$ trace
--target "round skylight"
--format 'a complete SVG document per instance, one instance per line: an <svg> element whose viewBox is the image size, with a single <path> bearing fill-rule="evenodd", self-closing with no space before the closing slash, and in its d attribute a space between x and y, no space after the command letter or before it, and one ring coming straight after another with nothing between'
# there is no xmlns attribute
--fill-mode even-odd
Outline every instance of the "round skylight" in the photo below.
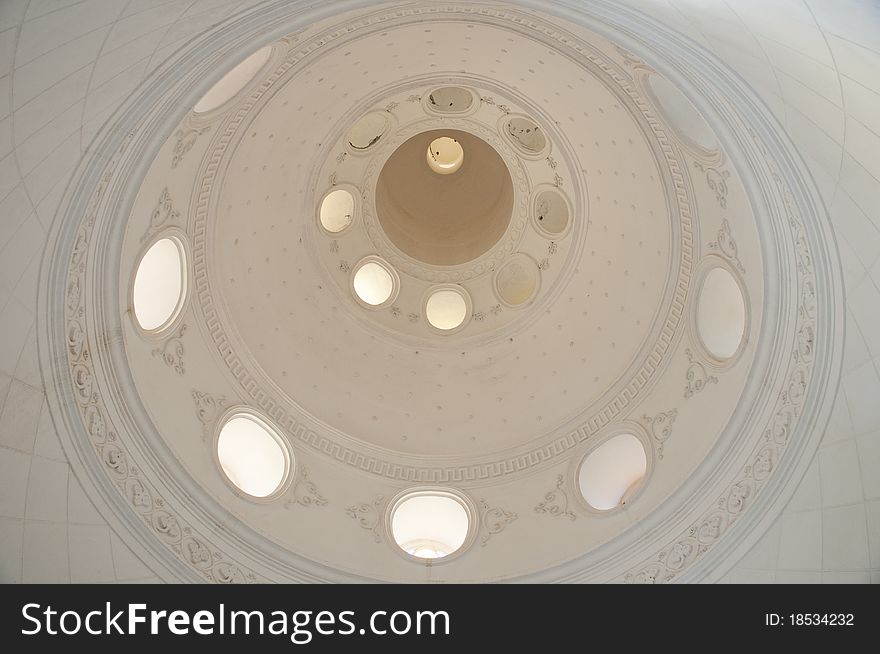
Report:
<svg viewBox="0 0 880 654"><path fill-rule="evenodd" d="M510 258L496 273L494 282L497 295L507 306L517 307L527 303L535 296L539 283L539 270L534 261L524 254L518 254Z"/></svg>
<svg viewBox="0 0 880 654"><path fill-rule="evenodd" d="M184 300L186 288L186 258L182 244L175 237L166 237L158 240L148 249L141 259L137 267L133 288L132 300L135 317L142 330L153 332L160 331L170 325L177 316Z"/></svg>
<svg viewBox="0 0 880 654"><path fill-rule="evenodd" d="M464 323L468 313L468 301L460 289L444 288L430 294L426 302L425 313L428 322L437 329L446 331L455 329Z"/></svg>
<svg viewBox="0 0 880 654"><path fill-rule="evenodd" d="M365 150L375 144L385 132L388 126L388 120L382 113L374 112L364 116L357 121L349 133L349 143L355 150Z"/></svg>
<svg viewBox="0 0 880 654"><path fill-rule="evenodd" d="M417 492L402 498L393 508L390 519L392 535L398 546L410 555L423 559L436 559L448 556L461 548L469 533L470 519L463 502L450 493L434 492Z"/></svg>
<svg viewBox="0 0 880 654"><path fill-rule="evenodd" d="M470 109L473 104L473 96L471 92L464 88L451 86L438 88L431 92L428 97L428 106L436 112L449 114L462 113Z"/></svg>
<svg viewBox="0 0 880 654"><path fill-rule="evenodd" d="M344 231L351 224L354 211L354 197L349 191L342 189L338 189L329 193L324 199L321 204L320 211L320 223L328 232L337 233Z"/></svg>
<svg viewBox="0 0 880 654"><path fill-rule="evenodd" d="M427 151L426 156L428 164L433 171L439 174L451 174L460 169L464 159L464 151L460 143L455 139L443 136L433 140L430 144Z"/></svg>
<svg viewBox="0 0 880 654"><path fill-rule="evenodd" d="M515 146L528 155L535 155L541 153L547 145L547 141L540 127L533 120L523 117L512 117L507 122L504 130Z"/></svg>
<svg viewBox="0 0 880 654"><path fill-rule="evenodd" d="M568 206L562 195L558 191L548 190L540 193L536 198L534 221L539 230L551 237L558 237L566 231L570 219Z"/></svg>
<svg viewBox="0 0 880 654"><path fill-rule="evenodd" d="M272 52L272 46L265 46L252 54L225 75L193 106L196 113L205 113L221 106L231 99L249 83L269 59Z"/></svg>
<svg viewBox="0 0 880 654"><path fill-rule="evenodd" d="M746 314L745 303L741 289L733 275L724 268L717 267L710 270L705 276L699 292L697 310L697 327L700 339L708 352L719 360L731 359L738 350L744 335Z"/></svg>
<svg viewBox="0 0 880 654"><path fill-rule="evenodd" d="M374 307L378 307L390 301L395 292L395 277L388 266L376 259L369 259L359 265L355 270L352 283L355 294L365 304Z"/></svg>
<svg viewBox="0 0 880 654"><path fill-rule="evenodd" d="M221 429L217 441L217 457L223 473L232 484L246 494L258 498L264 498L273 494L281 488L287 478L290 467L290 457L282 438L263 421L255 416L247 413L239 413L229 418Z"/></svg>
<svg viewBox="0 0 880 654"><path fill-rule="evenodd" d="M602 511L610 510L624 503L627 497L638 485L644 477L647 469L647 456L642 442L632 434L624 433L612 437L588 454L582 463L578 475L578 482L581 493L588 504L595 509Z"/></svg>

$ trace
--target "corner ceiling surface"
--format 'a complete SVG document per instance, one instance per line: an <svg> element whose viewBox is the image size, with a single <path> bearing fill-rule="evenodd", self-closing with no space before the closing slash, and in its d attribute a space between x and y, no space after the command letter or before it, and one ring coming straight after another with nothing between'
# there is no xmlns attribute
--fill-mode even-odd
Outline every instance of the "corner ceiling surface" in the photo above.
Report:
<svg viewBox="0 0 880 654"><path fill-rule="evenodd" d="M119 443L97 449L127 500L182 562L210 580L255 580L341 573L387 580L481 580L510 578L563 566L592 551L614 554L616 539L635 537L678 496L723 462L733 480L714 507L698 493L686 499L697 527L654 562L628 573L625 558L595 577L643 580L676 575L707 552L769 478L797 412L752 452L744 439L763 432L777 402L799 404L808 374L767 363L809 366L814 356L810 301L811 245L792 213L773 236L756 221L753 171L739 169L707 124L677 125L650 89L662 72L600 33L550 15L492 4L461 7L413 4L374 7L324 19L284 35L276 25L273 53L252 82L218 112L178 116L154 143L152 161L130 187L130 217L117 246L118 308L119 323L131 387L144 409L132 418L153 464ZM550 148L537 157L505 158L525 192L516 204L529 212L528 189L552 187L567 195L574 225L567 235L549 240L529 223L514 247L535 261L544 281L537 298L521 307L490 310L489 296L474 290L474 310L463 330L444 336L423 328L411 277L401 272L399 304L413 303L413 311L369 310L354 301L349 284L351 264L380 247L366 229L328 238L315 221L321 198L337 185L357 191L360 222L371 209L371 173L390 153L394 130L416 123L420 99L443 84L472 89L479 101L472 117L444 124L470 129L489 114L502 126L508 114L525 115L545 128ZM397 492L442 479L469 494L478 543L444 566L421 568L387 546L386 509ZM252 406L293 443L293 480L278 502L255 502L230 491L211 453L221 416ZM167 232L186 242L189 292L173 328L163 336L145 335L133 324L127 296L134 263L146 245ZM596 441L623 430L638 434L648 449L648 473L635 501L607 516L593 516L573 485L579 462ZM745 317L742 344L729 361L714 359L699 340L695 303L704 275L718 266L729 272L742 293ZM247 563L201 559L209 537L184 524L210 524L201 511L247 524L238 534L255 545L225 557L255 557ZM163 465L182 471L183 499L176 514L164 499L156 510L131 479ZM339 147L354 122L371 111L388 114L391 134L365 157L347 156ZM89 363L76 359L73 384L82 397L87 429L96 436L92 383L83 371ZM797 332L771 342L764 338L767 280L774 296L788 298L769 315ZM780 186L778 201L759 203L760 212L794 210ZM88 239L88 222L72 250L77 276ZM68 304L92 297L74 281L67 283ZM768 265L794 270L793 257L802 261L790 278L768 277ZM432 129L442 128L445 118L421 116ZM761 396L752 365L768 380ZM217 65L228 71L242 58ZM488 267L471 280L492 277Z"/></svg>

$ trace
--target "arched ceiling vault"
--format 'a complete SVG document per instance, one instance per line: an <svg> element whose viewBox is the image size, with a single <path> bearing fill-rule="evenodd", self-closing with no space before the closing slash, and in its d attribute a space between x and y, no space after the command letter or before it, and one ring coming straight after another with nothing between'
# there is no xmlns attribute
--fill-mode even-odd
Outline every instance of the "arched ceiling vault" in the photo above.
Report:
<svg viewBox="0 0 880 654"><path fill-rule="evenodd" d="M842 361L843 284L827 210L811 172L770 110L728 65L657 20L617 3L400 4L336 3L307 8L269 1L235 15L187 42L121 104L82 160L61 202L40 284L40 360L47 398L69 464L110 525L165 578L218 581L486 581L493 580L661 582L715 580L743 555L778 517L813 458L831 412ZM488 239L465 261L402 245L420 194L395 195L422 185L482 215L498 206L512 217L484 238L456 228L451 238ZM392 514L411 493L445 493L461 506L470 526L455 555L430 566L395 547ZM243 493L215 445L227 420L253 414L288 457L276 485ZM169 306L166 324L147 330L132 308L136 263L159 241L181 264L180 301ZM449 184L416 175L395 191L394 157L415 137L440 130L458 135L466 159ZM587 462L624 434L645 451L644 476L622 494L625 502L603 513ZM393 291L374 306L359 298L353 276L370 260L388 268ZM440 290L461 297L466 310L453 329L443 331L428 316L429 299ZM240 66L236 93L201 112L191 110L222 76L263 47L259 62ZM351 194L350 214L336 233L322 224L321 202L336 189ZM497 161L499 185L468 183L472 162ZM713 322L712 298L730 314Z"/></svg>

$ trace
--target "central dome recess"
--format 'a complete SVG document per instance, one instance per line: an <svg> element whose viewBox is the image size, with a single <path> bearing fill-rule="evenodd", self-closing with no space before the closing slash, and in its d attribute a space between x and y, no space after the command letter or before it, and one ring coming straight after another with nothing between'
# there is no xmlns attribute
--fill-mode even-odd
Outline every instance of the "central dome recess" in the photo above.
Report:
<svg viewBox="0 0 880 654"><path fill-rule="evenodd" d="M469 133L456 130L433 130L421 133L409 139L393 152L380 173L376 191L377 216L384 232L394 245L406 254L423 263L441 266L452 266L472 261L492 248L504 234L511 220L514 196L512 180L506 165L500 156L488 143ZM441 137L451 138L459 143L465 154L461 167L453 174L438 174L429 167L425 154L432 141Z"/></svg>

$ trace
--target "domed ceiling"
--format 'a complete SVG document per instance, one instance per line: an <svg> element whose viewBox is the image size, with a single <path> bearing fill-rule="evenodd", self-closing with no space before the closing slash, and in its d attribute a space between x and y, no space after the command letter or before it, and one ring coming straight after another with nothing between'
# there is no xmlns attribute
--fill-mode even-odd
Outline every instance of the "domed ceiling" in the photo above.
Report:
<svg viewBox="0 0 880 654"><path fill-rule="evenodd" d="M777 514L818 443L839 361L838 273L823 207L783 133L728 69L706 56L683 57L689 47L657 23L602 2L593 7L417 3L293 11L281 4L247 13L186 46L126 104L82 168L53 239L56 264L42 281L48 309L43 366L55 381L53 409L82 467L129 530L180 578L226 582L343 580L438 581L541 580L655 582L702 579ZM432 530L442 523L461 530L449 547Z"/></svg>

